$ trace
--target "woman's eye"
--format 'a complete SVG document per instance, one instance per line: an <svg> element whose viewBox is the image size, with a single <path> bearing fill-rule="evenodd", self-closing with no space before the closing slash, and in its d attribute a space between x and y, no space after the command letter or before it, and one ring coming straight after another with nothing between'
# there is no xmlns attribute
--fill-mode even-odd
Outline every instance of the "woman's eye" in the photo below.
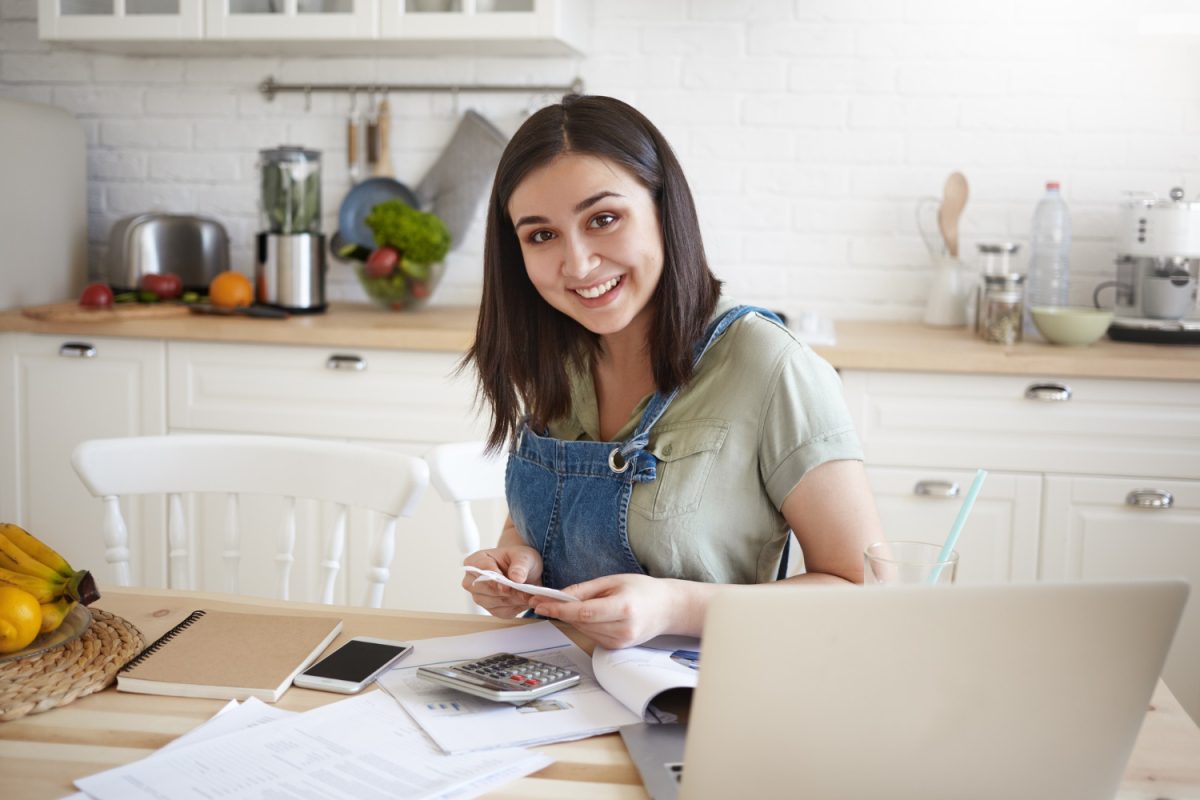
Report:
<svg viewBox="0 0 1200 800"><path fill-rule="evenodd" d="M598 228L602 228L607 227L615 222L617 218L614 214L608 213L603 213L595 216L589 220L589 227Z"/></svg>
<svg viewBox="0 0 1200 800"><path fill-rule="evenodd" d="M532 243L537 244L543 243L553 238L553 234L549 231L543 230L539 230L531 234L529 238Z"/></svg>

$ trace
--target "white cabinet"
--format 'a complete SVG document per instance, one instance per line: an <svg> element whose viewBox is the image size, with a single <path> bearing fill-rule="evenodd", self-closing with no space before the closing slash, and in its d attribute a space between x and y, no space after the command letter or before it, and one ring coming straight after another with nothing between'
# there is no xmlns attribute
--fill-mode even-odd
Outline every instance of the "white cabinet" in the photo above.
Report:
<svg viewBox="0 0 1200 800"><path fill-rule="evenodd" d="M1192 716L1200 719L1200 384L1193 382L890 372L849 370L842 375L847 402L862 440L871 481L889 539L943 540L962 497L939 501L912 495L919 480L936 494L941 482L955 482L964 492L976 467L991 472L959 542L960 574L964 580L1127 578L1145 576L1180 576L1191 580L1194 589L1163 676ZM1158 489L1174 495L1170 509L1135 508L1125 503L1130 491Z"/></svg>
<svg viewBox="0 0 1200 800"><path fill-rule="evenodd" d="M44 40L78 41L93 40L192 40L201 38L203 27L202 0L38 0L39 37Z"/></svg>
<svg viewBox="0 0 1200 800"><path fill-rule="evenodd" d="M474 413L474 382L468 374L454 375L461 355L453 353L183 342L167 343L169 428L172 433L204 432L244 432L354 440L421 456L437 443L484 438L486 421ZM465 611L466 596L459 586L462 575L454 509L431 488L414 515L397 524L396 556L383 603L389 607L441 611ZM332 509L311 501L298 507L298 542L293 574L293 597L309 599L319 584L321 544L316 538ZM335 596L341 602L361 603L367 558L381 526L375 515L359 511L350 521L344 565ZM221 559L219 531L224 510L218 498L201 498L191 509L193 529L201 532L194 586L220 590ZM243 531L262 530L264 536L246 537L244 565L271 563L277 502L263 497L244 506ZM503 501L480 505L477 517L487 547L499 534L505 512ZM241 585L248 594L271 594L270 572L261 577L243 571Z"/></svg>
<svg viewBox="0 0 1200 800"><path fill-rule="evenodd" d="M589 5L585 0L39 0L39 35L42 40L75 42L101 48L143 53L177 54L182 41L195 43L185 51L196 54L237 52L296 53L300 44L313 43L304 53L357 55L369 44L371 54L570 55L581 53L586 42Z"/></svg>
<svg viewBox="0 0 1200 800"><path fill-rule="evenodd" d="M1046 509L1043 522L1042 577L1049 579L1105 579L1135 577L1184 577L1191 582L1192 592L1164 671L1164 679L1180 701L1196 718L1200 716L1200 599L1196 596L1200 591L1200 481L1049 476L1045 480ZM1136 504L1138 493L1148 501L1170 496L1170 507L1162 504L1140 507Z"/></svg>
<svg viewBox="0 0 1200 800"><path fill-rule="evenodd" d="M957 579L958 583L988 583L1035 579L1037 574L1038 539L1041 481L1037 476L1009 473L991 473L982 489L957 545L960 561ZM870 465L866 469L888 540L942 541L951 528L965 494L974 476L972 471L892 468Z"/></svg>
<svg viewBox="0 0 1200 800"><path fill-rule="evenodd" d="M85 490L70 464L69 458L76 444L89 438L162 434L165 430L164 346L161 342L101 337L74 338L55 335L8 334L0 338L3 345L2 415L5 434L3 490L0 494L0 519L17 522L61 552L74 566L92 568L102 585L109 578L101 530L101 503ZM162 542L147 536L145 532L162 529L155 522L163 516L162 500L133 498L122 501L133 550L132 571L136 583L161 584L165 578L165 551Z"/></svg>

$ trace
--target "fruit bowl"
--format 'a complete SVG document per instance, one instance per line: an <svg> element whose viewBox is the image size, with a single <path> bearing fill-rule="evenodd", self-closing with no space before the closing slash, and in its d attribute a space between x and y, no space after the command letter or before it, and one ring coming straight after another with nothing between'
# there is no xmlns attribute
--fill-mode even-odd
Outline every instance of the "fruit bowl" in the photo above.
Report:
<svg viewBox="0 0 1200 800"><path fill-rule="evenodd" d="M1060 345L1081 346L1092 344L1104 335L1113 319L1113 314L1111 310L1087 307L1053 306L1031 307L1030 314L1036 327L1049 342Z"/></svg>
<svg viewBox="0 0 1200 800"><path fill-rule="evenodd" d="M421 264L402 259L395 269L385 276L375 278L368 273L364 264L355 265L355 272L366 294L377 304L383 308L396 311L410 310L424 306L444 274L444 262Z"/></svg>

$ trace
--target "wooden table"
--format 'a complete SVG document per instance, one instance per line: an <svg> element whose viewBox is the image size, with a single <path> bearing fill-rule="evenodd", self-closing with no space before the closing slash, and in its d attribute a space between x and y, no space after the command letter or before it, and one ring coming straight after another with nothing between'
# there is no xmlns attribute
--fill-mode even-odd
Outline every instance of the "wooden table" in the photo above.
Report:
<svg viewBox="0 0 1200 800"><path fill-rule="evenodd" d="M224 702L120 693L111 688L58 709L0 724L0 797L10 800L21 798L59 798L72 793L74 779L142 758L208 719ZM463 634L520 623L477 616L343 608L190 592L122 589L109 589L96 605L130 620L152 641L197 607L290 614L326 614L344 619L344 626L337 643L357 634L409 640ZM1200 798L1200 731L1161 682L1153 699L1118 796L1123 800ZM639 776L617 734L540 748L557 761L542 771L508 785L488 797L501 798L646 799ZM292 687L279 702L279 707L301 711L343 698L337 695ZM572 629L563 630L588 651L592 645Z"/></svg>

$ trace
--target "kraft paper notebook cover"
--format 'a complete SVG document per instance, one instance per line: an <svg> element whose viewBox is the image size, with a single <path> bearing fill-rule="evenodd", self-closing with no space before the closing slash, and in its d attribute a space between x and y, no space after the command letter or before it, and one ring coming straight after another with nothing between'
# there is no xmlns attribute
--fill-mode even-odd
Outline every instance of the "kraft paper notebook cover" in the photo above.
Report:
<svg viewBox="0 0 1200 800"><path fill-rule="evenodd" d="M148 647L117 674L117 689L128 692L218 699L244 699L255 697L266 702L276 702L298 673L311 664L332 641L341 629L342 621L330 618L241 613L198 609Z"/></svg>

